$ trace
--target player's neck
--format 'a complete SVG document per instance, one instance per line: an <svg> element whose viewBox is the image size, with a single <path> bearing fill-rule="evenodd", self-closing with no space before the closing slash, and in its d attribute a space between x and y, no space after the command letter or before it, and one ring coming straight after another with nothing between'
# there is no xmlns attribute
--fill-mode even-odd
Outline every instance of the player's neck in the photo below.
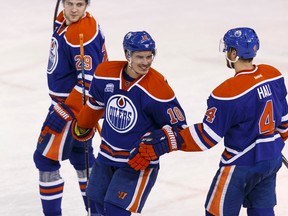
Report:
<svg viewBox="0 0 288 216"><path fill-rule="evenodd" d="M124 70L128 76L129 76L134 79L136 79L140 77L141 75L136 72L131 66L130 67L128 63L126 67Z"/></svg>
<svg viewBox="0 0 288 216"><path fill-rule="evenodd" d="M240 71L246 71L253 70L255 66L254 66L252 62L239 62L239 59L235 64L235 73L239 72Z"/></svg>

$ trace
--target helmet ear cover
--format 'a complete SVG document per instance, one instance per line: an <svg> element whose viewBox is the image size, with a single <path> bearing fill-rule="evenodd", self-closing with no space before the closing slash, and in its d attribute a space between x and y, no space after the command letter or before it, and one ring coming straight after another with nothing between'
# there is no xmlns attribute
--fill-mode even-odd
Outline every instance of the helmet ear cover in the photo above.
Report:
<svg viewBox="0 0 288 216"><path fill-rule="evenodd" d="M242 59L253 59L256 55L260 45L258 37L256 33L253 29L244 27L245 28L237 28L229 30L223 37L223 41L225 45L225 47L223 51L228 51L232 48L236 49L237 55L238 57Z"/></svg>
<svg viewBox="0 0 288 216"><path fill-rule="evenodd" d="M240 60L247 62L251 62L253 59L254 58L249 58L245 59L238 56L237 52L238 51L234 48L232 47L231 46L227 52L235 51L237 56L239 57Z"/></svg>

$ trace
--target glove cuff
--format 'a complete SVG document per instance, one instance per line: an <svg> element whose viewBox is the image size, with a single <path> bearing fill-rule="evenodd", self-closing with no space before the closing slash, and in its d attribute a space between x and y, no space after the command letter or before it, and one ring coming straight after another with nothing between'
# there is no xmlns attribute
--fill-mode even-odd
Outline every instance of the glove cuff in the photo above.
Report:
<svg viewBox="0 0 288 216"><path fill-rule="evenodd" d="M93 129L86 129L88 130L84 131L84 134L82 131L81 133L77 124L77 122L75 119L72 123L72 134L75 139L81 141L87 141L93 138L93 137L95 133L94 127Z"/></svg>
<svg viewBox="0 0 288 216"><path fill-rule="evenodd" d="M177 128L173 128L170 126L167 125L162 128L168 140L170 153L172 151L178 150L180 149L182 144L183 144L183 140L179 133Z"/></svg>

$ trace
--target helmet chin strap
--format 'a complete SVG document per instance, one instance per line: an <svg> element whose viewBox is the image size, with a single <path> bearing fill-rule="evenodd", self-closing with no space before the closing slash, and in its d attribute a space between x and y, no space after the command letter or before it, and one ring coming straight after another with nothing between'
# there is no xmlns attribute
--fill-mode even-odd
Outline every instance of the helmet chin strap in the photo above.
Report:
<svg viewBox="0 0 288 216"><path fill-rule="evenodd" d="M131 70L131 71L137 75L137 76L141 75L133 69L132 64L131 58L129 54L128 56L128 66Z"/></svg>
<svg viewBox="0 0 288 216"><path fill-rule="evenodd" d="M238 60L239 58L237 55L236 58L237 59L233 60L229 59L226 53L225 57L227 61L227 64L228 68L233 68L234 70L234 62L235 64Z"/></svg>

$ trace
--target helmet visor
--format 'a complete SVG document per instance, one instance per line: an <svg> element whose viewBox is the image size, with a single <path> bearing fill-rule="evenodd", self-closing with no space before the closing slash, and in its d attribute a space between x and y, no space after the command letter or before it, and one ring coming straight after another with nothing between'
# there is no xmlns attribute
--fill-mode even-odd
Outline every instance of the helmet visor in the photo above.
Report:
<svg viewBox="0 0 288 216"><path fill-rule="evenodd" d="M219 52L223 52L226 53L228 50L228 48L223 39L222 37L219 42Z"/></svg>

